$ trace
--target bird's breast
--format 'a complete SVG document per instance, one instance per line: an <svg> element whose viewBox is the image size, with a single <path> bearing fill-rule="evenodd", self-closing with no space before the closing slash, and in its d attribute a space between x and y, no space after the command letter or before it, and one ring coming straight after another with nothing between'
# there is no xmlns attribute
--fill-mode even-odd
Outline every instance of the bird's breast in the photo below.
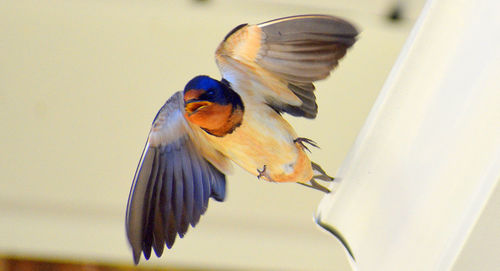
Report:
<svg viewBox="0 0 500 271"><path fill-rule="evenodd" d="M310 160L300 146L293 141L297 137L295 132L288 122L272 109L266 105L245 104L245 110L241 124L231 133L220 137L207 134L208 139L219 151L252 174L259 175L259 171L265 169L265 173L262 177L268 181L283 182L304 182L309 180L312 176L312 170Z"/></svg>

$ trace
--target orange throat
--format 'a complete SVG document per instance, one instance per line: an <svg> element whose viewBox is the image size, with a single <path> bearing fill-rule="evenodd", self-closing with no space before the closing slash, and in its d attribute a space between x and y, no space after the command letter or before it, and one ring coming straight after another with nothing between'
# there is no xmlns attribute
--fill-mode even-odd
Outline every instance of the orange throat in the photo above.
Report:
<svg viewBox="0 0 500 271"><path fill-rule="evenodd" d="M214 136L221 137L231 133L238 127L241 125L243 118L243 109L238 106L233 107L232 104L223 105L204 101L186 104L185 111L186 109L185 117L192 123L197 125L208 133Z"/></svg>

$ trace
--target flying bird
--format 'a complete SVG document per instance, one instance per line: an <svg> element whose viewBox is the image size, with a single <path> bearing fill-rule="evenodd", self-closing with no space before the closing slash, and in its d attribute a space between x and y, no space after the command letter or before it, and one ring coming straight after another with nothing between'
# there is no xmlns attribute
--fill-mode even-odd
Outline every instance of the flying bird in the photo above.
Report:
<svg viewBox="0 0 500 271"><path fill-rule="evenodd" d="M262 180L273 182L295 182L329 193L327 188L319 184L316 180L333 181L320 166L310 160L306 152L309 145L317 147L312 140L298 136L290 124L281 115L286 113L299 117L314 119L318 113L313 82L326 78L356 40L357 30L347 21L327 15L301 15L277 19L253 25L245 24L239 25L227 34L216 50L215 58L223 79L219 80L203 75L197 76L188 82L183 91L177 92L167 100L154 119L146 144L133 180L126 211L126 230L128 239L133 251L134 262L138 264L142 252L148 260L153 248L158 258L162 255L164 246L171 248L177 236L183 238L190 224L193 228L207 209L209 198L223 202L226 192L225 174L229 173L233 162Z"/></svg>

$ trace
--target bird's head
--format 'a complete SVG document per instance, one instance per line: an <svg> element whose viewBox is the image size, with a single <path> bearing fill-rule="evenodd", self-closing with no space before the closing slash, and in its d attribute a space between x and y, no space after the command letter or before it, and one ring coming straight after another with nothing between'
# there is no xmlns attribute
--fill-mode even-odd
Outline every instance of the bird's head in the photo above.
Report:
<svg viewBox="0 0 500 271"><path fill-rule="evenodd" d="M243 104L238 94L231 89L228 83L219 81L206 76L197 76L188 82L184 90L184 106L186 118L191 122L199 126L210 134L218 136L222 136L233 131L236 127L240 125L243 113Z"/></svg>

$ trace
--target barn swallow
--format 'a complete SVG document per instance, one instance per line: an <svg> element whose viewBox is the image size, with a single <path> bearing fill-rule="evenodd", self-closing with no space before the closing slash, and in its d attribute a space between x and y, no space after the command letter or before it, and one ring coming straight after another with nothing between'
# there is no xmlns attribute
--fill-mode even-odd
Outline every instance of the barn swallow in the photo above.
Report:
<svg viewBox="0 0 500 271"><path fill-rule="evenodd" d="M307 145L317 146L312 140L298 136L290 124L281 115L285 113L314 120L317 114L313 82L326 78L356 40L357 30L347 21L327 15L301 15L277 19L254 25L241 24L227 34L216 50L216 62L223 77L220 81L204 75L197 76L188 82L183 91L177 92L167 100L154 119L146 144L133 180L126 211L126 233L133 251L134 262L138 264L142 251L146 259L150 258L152 247L159 258L162 254L165 244L170 249L178 234L182 239L191 224L193 228L206 211L210 197L218 201L224 201L226 190L225 174L230 173L231 161L262 180L273 182L295 182L329 193L327 188L319 184L316 180L333 181L320 166L309 160Z"/></svg>

